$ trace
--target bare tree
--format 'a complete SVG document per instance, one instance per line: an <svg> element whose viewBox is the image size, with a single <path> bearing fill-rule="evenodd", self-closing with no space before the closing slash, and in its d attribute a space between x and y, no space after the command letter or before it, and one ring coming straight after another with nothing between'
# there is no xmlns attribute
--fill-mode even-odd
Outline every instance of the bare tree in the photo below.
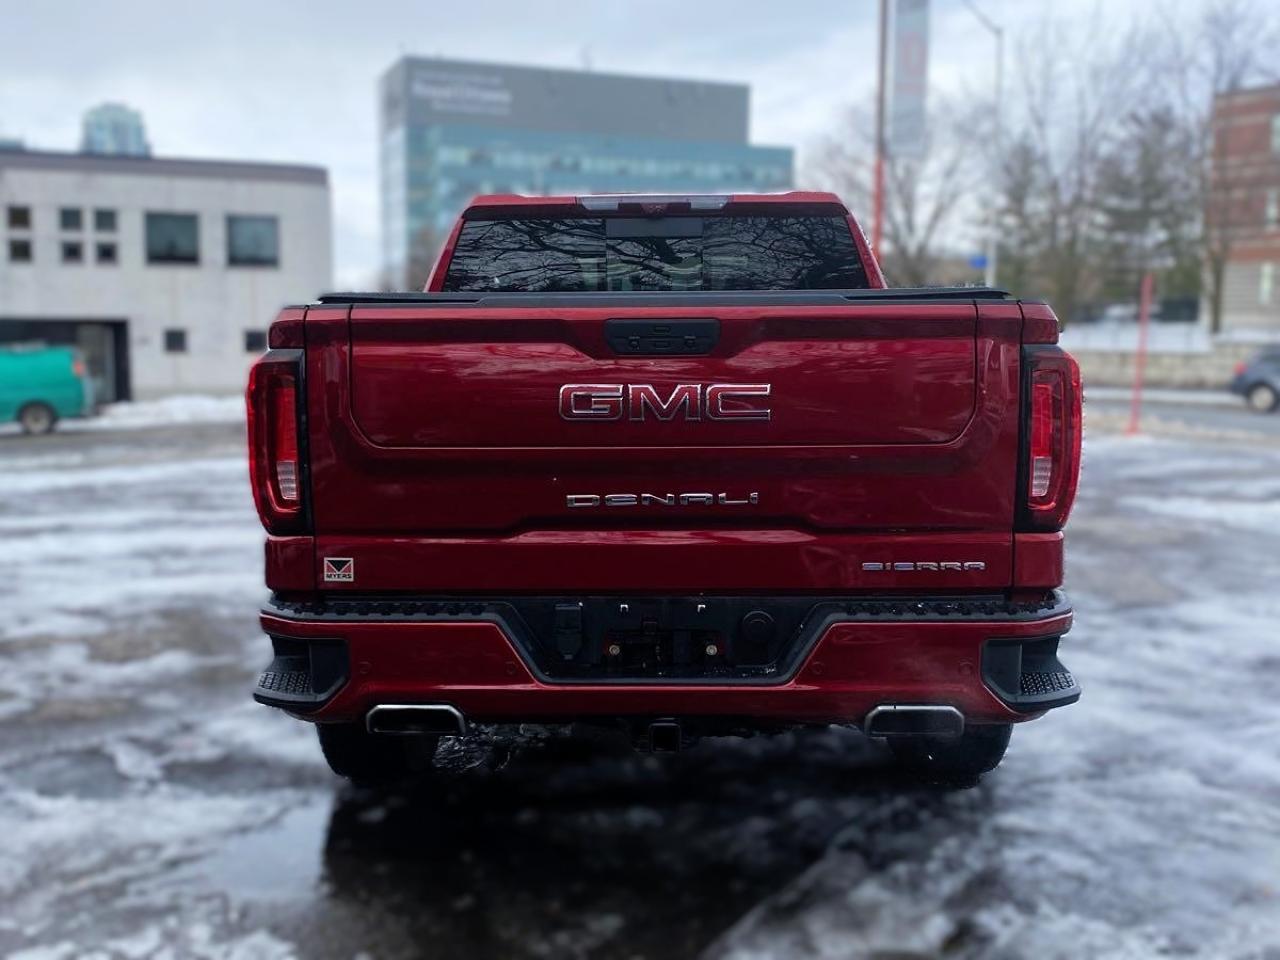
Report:
<svg viewBox="0 0 1280 960"><path fill-rule="evenodd" d="M964 220L981 209L975 173L996 169L1001 199L999 217L1001 284L1022 293L1047 296L1065 321L1099 297L1131 297L1141 272L1158 269L1165 293L1197 298L1204 287L1214 331L1220 329L1226 264L1241 227L1257 220L1259 185L1222 160L1227 138L1214 124L1214 103L1220 95L1280 76L1280 19L1268 7L1275 0L1207 0L1199 12L1184 18L1163 10L1122 25L1100 3L1087 18L1047 19L1015 40L1016 62L1002 155L993 156L984 106L978 102L959 118L948 103L936 103L927 158L919 165L888 160L885 271L895 282L927 282L935 269L941 241L954 241ZM874 151L868 110L853 108L817 147L808 177L867 209Z"/></svg>
<svg viewBox="0 0 1280 960"><path fill-rule="evenodd" d="M999 167L1004 202L1000 218L1011 249L1000 258L1021 283L1020 292L1046 294L1065 322L1102 288L1098 267L1101 227L1099 214L1103 166L1118 143L1121 118L1140 97L1139 76L1133 65L1141 61L1143 47L1140 31L1105 29L1098 11L1092 21L1067 27L1049 19L1019 40L1015 73L1018 78L1008 147Z"/></svg>
<svg viewBox="0 0 1280 960"><path fill-rule="evenodd" d="M978 187L979 170L972 144L978 110L974 107L961 116L948 102L938 102L931 114L927 144L920 160L887 157L885 184L885 233L886 249L881 259L886 276L895 285L923 285L935 280L935 272L943 241L954 237L962 204ZM858 209L871 208L871 182L875 151L869 107L847 108L836 128L818 142L805 177L812 183L835 192Z"/></svg>
<svg viewBox="0 0 1280 960"><path fill-rule="evenodd" d="M1102 158L1098 178L1100 229L1097 272L1105 298L1131 298L1139 288L1141 275L1149 271L1158 272L1161 296L1195 299L1200 293L1199 198L1197 170L1187 161L1193 148L1192 136L1165 105L1150 107L1141 104L1122 119L1112 149Z"/></svg>
<svg viewBox="0 0 1280 960"><path fill-rule="evenodd" d="M1207 4L1190 30L1187 24L1166 20L1160 45L1162 55L1157 67L1167 107L1185 130L1188 152L1185 160L1195 177L1198 245L1204 266L1205 296L1209 310L1210 330L1221 331L1227 263L1238 234L1251 215L1251 195L1258 186L1227 164L1228 134L1224 125L1215 125L1215 108L1222 96L1240 90L1251 83L1276 81L1280 67L1274 51L1280 47L1280 22L1254 0L1215 0Z"/></svg>

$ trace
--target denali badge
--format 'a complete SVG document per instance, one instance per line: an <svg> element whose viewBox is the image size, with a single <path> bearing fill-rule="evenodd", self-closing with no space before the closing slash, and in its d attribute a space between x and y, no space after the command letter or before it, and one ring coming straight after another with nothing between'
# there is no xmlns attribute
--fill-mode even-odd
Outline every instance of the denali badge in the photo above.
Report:
<svg viewBox="0 0 1280 960"><path fill-rule="evenodd" d="M985 562L977 561L946 561L926 562L865 562L861 563L861 570L869 572L894 571L985 571Z"/></svg>
<svg viewBox="0 0 1280 960"><path fill-rule="evenodd" d="M573 421L643 421L650 418L662 421L681 419L688 421L710 420L721 421L749 420L768 421L772 415L766 399L771 394L771 383L735 384L677 384L666 398L651 384L579 383L561 385L559 392L559 411L563 419Z"/></svg>
<svg viewBox="0 0 1280 960"><path fill-rule="evenodd" d="M566 497L566 506L570 508L596 507L679 506L735 506L758 505L759 493L752 492L741 498L732 498L727 492L714 495L710 493L624 494L571 494Z"/></svg>

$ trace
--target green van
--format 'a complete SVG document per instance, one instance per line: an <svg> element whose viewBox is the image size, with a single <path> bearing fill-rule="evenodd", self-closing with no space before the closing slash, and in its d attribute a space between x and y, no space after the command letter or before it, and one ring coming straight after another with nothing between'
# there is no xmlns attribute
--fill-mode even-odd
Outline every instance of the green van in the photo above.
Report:
<svg viewBox="0 0 1280 960"><path fill-rule="evenodd" d="M50 433L59 418L86 416L93 411L92 389L83 359L76 348L65 346L17 345L0 347L0 423L16 419L25 433L37 435Z"/></svg>

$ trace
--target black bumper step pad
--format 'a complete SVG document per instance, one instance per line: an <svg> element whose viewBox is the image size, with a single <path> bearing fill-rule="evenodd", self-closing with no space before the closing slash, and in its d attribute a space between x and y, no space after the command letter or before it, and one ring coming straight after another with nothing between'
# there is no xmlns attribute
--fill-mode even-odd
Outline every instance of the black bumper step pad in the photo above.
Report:
<svg viewBox="0 0 1280 960"><path fill-rule="evenodd" d="M274 670L268 669L260 677L257 683L257 688L265 692L298 696L313 694L311 673L308 669L290 670Z"/></svg>
<svg viewBox="0 0 1280 960"><path fill-rule="evenodd" d="M264 704L283 708L296 713L306 713L316 710L333 697L349 676L348 657L345 642L339 639L317 639L305 640L272 636L274 659L260 676L253 692L254 699Z"/></svg>
<svg viewBox="0 0 1280 960"><path fill-rule="evenodd" d="M1075 680L1070 672L1065 671L1045 672L1031 672L1023 671L1020 680L1021 695L1032 697L1058 693L1071 690L1076 686Z"/></svg>
<svg viewBox="0 0 1280 960"><path fill-rule="evenodd" d="M983 678L994 694L1010 708L1022 713L1034 713L1075 702L1080 697L1081 689L1073 675L1058 659L1059 636L1029 639L995 639L987 642L983 652L982 665Z"/></svg>

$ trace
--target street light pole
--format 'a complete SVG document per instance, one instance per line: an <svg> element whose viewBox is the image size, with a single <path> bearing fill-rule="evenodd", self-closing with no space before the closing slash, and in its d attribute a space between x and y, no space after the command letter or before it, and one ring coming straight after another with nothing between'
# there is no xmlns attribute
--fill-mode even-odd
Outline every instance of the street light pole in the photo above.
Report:
<svg viewBox="0 0 1280 960"><path fill-rule="evenodd" d="M972 0L963 0L964 4L977 19L994 37L996 50L995 76L994 117L995 126L993 141L998 171L1002 156L1002 115L1004 48L1004 30L983 13ZM986 243L984 284L989 287L994 287L997 279L999 227L998 211L1000 199L1000 178L994 175L991 179L994 198L988 213L989 223Z"/></svg>

